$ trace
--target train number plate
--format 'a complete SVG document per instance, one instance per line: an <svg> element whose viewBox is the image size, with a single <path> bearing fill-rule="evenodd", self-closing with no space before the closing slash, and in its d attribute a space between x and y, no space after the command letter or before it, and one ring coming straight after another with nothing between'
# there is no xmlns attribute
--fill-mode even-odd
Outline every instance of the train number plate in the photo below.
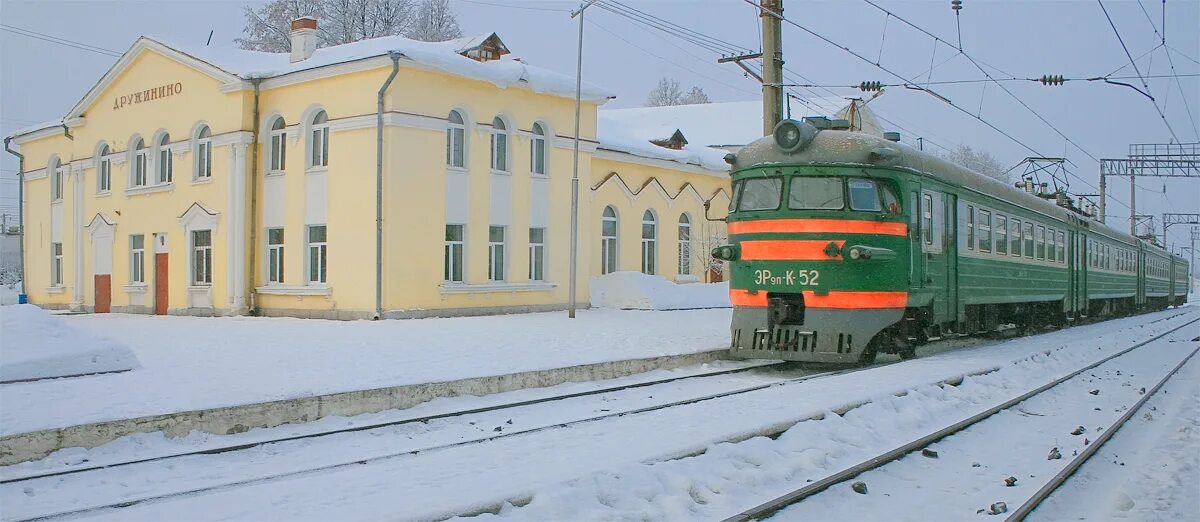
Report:
<svg viewBox="0 0 1200 522"><path fill-rule="evenodd" d="M754 283L758 285L771 285L776 286L783 285L792 286L796 285L807 286L819 286L818 282L820 274L818 270L787 270L782 273L774 273L770 270L754 270Z"/></svg>

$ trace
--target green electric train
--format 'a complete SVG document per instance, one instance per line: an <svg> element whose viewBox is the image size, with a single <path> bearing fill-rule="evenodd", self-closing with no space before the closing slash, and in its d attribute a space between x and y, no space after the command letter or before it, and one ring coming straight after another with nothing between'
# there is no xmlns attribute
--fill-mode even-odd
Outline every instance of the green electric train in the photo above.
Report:
<svg viewBox="0 0 1200 522"><path fill-rule="evenodd" d="M714 249L713 255L730 263L730 296L734 309L731 330L731 356L836 363L869 363L880 352L912 357L920 344L946 336L1062 326L1081 319L1121 316L1185 303L1190 272L1186 261L1147 241L1114 230L1087 217L1060 194L1040 194L1029 184L1022 190L906 146L893 139L833 128L837 123L823 118L782 121L772 133L725 157L732 166L733 195L727 220L729 244Z"/></svg>

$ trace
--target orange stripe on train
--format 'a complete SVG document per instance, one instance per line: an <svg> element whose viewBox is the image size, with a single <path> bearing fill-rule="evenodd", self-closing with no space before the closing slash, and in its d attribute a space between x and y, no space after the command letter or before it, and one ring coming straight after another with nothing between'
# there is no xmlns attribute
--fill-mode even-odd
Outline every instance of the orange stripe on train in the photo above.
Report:
<svg viewBox="0 0 1200 522"><path fill-rule="evenodd" d="M855 220L827 219L812 219L792 218L730 222L727 226L729 234L766 233L840 233L873 234L901 236L907 236L907 223Z"/></svg>
<svg viewBox="0 0 1200 522"><path fill-rule="evenodd" d="M831 240L749 240L740 242L740 260L747 261L778 260L822 261L837 259L824 252ZM845 243L844 240L833 240L839 251Z"/></svg>
<svg viewBox="0 0 1200 522"><path fill-rule="evenodd" d="M803 293L805 307L810 308L862 309L903 308L907 306L907 292L831 291L824 295L818 295L806 289ZM767 307L767 291L752 293L747 290L730 288L730 300L734 306L757 307Z"/></svg>

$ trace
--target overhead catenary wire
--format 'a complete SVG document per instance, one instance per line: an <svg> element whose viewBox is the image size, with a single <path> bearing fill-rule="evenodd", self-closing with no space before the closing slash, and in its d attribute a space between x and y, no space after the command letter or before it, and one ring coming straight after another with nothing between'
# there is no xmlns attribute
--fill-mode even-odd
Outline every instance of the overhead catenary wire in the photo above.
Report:
<svg viewBox="0 0 1200 522"><path fill-rule="evenodd" d="M1180 141L1165 115L1149 92L1149 87L1146 81L1142 76L1133 57L1125 43L1119 31L1101 0L1097 1L1119 42L1132 65L1136 74L1141 78L1141 82L1146 91L1146 95L1149 97L1152 104L1170 133L1177 143Z"/></svg>
<svg viewBox="0 0 1200 522"><path fill-rule="evenodd" d="M123 54L116 51L95 46L43 33L5 24L0 24L0 29L15 34L31 38L61 45L81 50L113 57L119 57Z"/></svg>
<svg viewBox="0 0 1200 522"><path fill-rule="evenodd" d="M982 79L945 80L922 82L918 85L942 85L988 83L999 82L1031 82L1038 83L1042 82L1042 78L1010 77ZM1082 81L1091 82L1095 81L1125 79L1138 79L1138 76L1095 76L1093 77L1061 78L1061 82ZM1200 77L1200 73L1183 73L1179 74L1165 74L1144 76L1148 79L1170 79L1194 77ZM818 88L822 87L835 88L859 88L858 84L804 84L793 86ZM912 86L912 83L886 83L880 82L879 87L899 87Z"/></svg>

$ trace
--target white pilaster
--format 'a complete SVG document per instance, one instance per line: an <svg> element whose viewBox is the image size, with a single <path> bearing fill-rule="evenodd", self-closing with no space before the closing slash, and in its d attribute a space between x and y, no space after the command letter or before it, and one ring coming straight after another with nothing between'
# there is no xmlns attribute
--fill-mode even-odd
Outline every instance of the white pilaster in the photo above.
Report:
<svg viewBox="0 0 1200 522"><path fill-rule="evenodd" d="M73 299L70 305L71 310L80 312L83 308L84 298L83 239L84 226L83 219L83 199L84 179L82 165L71 164L69 171L71 175L73 189L72 194L73 221L72 234L73 238L72 259L74 276L73 287Z"/></svg>
<svg viewBox="0 0 1200 522"><path fill-rule="evenodd" d="M227 234L228 249L227 264L227 284L228 306L232 314L246 314L245 278L246 262L245 242L246 224L246 159L247 143L235 142L230 145L229 184L227 213L228 217Z"/></svg>

